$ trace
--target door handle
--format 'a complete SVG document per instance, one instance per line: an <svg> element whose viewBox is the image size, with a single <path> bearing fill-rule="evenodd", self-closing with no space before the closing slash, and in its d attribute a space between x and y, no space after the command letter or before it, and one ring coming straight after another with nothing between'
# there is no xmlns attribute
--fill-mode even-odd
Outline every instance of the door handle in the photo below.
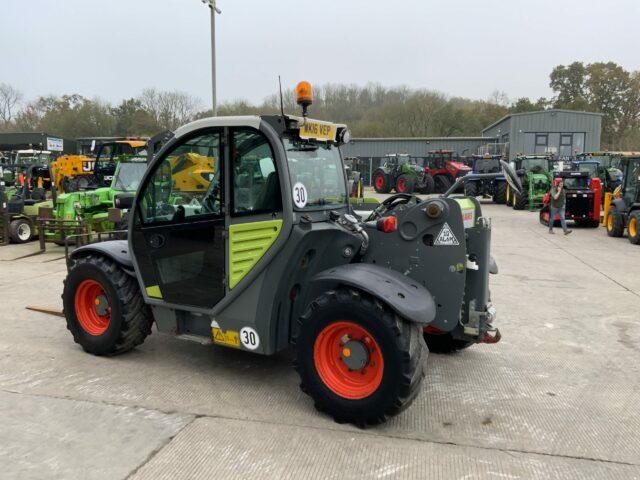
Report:
<svg viewBox="0 0 640 480"><path fill-rule="evenodd" d="M153 234L149 237L148 242L149 246L156 249L164 246L166 242L166 240L164 236L160 234Z"/></svg>

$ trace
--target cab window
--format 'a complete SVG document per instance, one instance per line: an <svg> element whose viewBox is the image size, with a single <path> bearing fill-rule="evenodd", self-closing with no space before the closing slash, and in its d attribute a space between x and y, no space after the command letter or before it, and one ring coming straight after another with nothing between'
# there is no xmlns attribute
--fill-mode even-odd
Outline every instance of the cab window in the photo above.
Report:
<svg viewBox="0 0 640 480"><path fill-rule="evenodd" d="M221 214L221 201L220 132L208 132L185 140L168 153L160 163L156 165L153 175L148 181L141 195L141 219L146 224L153 223L190 221Z"/></svg>
<svg viewBox="0 0 640 480"><path fill-rule="evenodd" d="M272 213L282 210L282 201L279 180L272 149L266 137L256 129L233 129L231 145L231 214L235 216L262 213Z"/></svg>

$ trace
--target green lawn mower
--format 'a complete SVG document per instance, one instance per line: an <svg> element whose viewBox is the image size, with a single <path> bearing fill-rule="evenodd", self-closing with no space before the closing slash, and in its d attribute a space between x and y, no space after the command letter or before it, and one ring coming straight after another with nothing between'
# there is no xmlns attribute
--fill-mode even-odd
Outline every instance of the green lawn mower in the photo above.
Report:
<svg viewBox="0 0 640 480"><path fill-rule="evenodd" d="M350 206L344 166L338 147L350 137L346 126L306 118L306 109L311 102L310 85L304 81L296 89L304 116L283 115L204 118L179 128L152 159L136 194L120 197L121 205L131 208L128 241L113 240L82 246L70 254L62 299L67 325L77 344L94 355L118 355L143 343L155 321L158 330L186 339L268 356L293 347L302 390L314 400L316 407L338 420L363 426L382 422L409 406L420 390L426 367L427 347L448 353L478 343L495 343L501 337L492 324L496 315L489 293L489 275L498 271L490 253L491 225L474 198L448 196L467 180L460 179L442 196L426 200L404 193L390 196L365 218L357 217ZM205 190L184 190L173 178L177 158L187 153L214 159ZM518 179L510 166L502 164L509 181L518 189Z"/></svg>

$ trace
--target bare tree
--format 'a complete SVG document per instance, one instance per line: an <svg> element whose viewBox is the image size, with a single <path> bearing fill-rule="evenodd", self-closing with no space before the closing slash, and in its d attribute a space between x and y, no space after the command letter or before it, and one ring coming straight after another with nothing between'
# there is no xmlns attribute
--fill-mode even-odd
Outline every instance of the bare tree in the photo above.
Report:
<svg viewBox="0 0 640 480"><path fill-rule="evenodd" d="M201 106L201 100L185 92L175 91L159 91L154 88L146 88L140 96L139 100L144 108L153 118L160 129L174 130L181 125L190 121L193 119Z"/></svg>
<svg viewBox="0 0 640 480"><path fill-rule="evenodd" d="M3 83L0 86L0 120L4 123L10 123L12 120L17 106L21 101L23 97L22 93L9 84Z"/></svg>

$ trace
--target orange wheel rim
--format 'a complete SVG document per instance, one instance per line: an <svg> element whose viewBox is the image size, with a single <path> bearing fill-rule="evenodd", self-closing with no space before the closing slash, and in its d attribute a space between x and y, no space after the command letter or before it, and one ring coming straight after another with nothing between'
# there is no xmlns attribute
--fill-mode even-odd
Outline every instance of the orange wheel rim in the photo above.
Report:
<svg viewBox="0 0 640 480"><path fill-rule="evenodd" d="M384 362L381 350L378 344L371 334L364 328L352 322L340 321L326 326L319 334L314 344L314 363L317 371L322 381L333 393L347 399L356 400L368 397L378 389L382 380L384 369ZM352 344L363 347L366 352L366 361L362 369L350 370L345 362L345 358L351 357L353 351L348 346Z"/></svg>
<svg viewBox="0 0 640 480"><path fill-rule="evenodd" d="M632 217L629 222L629 235L632 237L636 237L637 233L637 221L635 217Z"/></svg>
<svg viewBox="0 0 640 480"><path fill-rule="evenodd" d="M76 316L81 327L89 334L94 336L98 336L104 333L109 327L111 315L111 308L109 305L105 290L100 283L94 280L84 280L78 287L75 294L74 305Z"/></svg>
<svg viewBox="0 0 640 480"><path fill-rule="evenodd" d="M404 179L400 179L399 181L398 179L398 191L403 192L404 192L405 188L405 181Z"/></svg>
<svg viewBox="0 0 640 480"><path fill-rule="evenodd" d="M607 219L607 228L609 231L613 230L613 219L612 215L609 215Z"/></svg>

